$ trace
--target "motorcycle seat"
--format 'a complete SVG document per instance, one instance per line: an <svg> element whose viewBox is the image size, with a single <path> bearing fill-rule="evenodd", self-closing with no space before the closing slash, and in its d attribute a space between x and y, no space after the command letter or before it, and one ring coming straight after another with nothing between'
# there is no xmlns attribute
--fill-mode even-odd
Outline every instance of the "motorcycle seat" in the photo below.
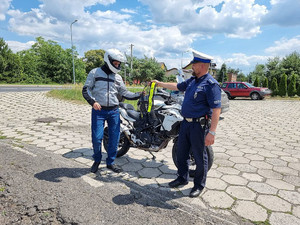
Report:
<svg viewBox="0 0 300 225"><path fill-rule="evenodd" d="M134 106L130 104L121 102L119 104L120 107L125 109L128 110L135 110Z"/></svg>
<svg viewBox="0 0 300 225"><path fill-rule="evenodd" d="M129 116L134 119L136 120L139 119L140 115L140 113L136 111L134 107L130 104L120 102L122 103L119 104L121 108L125 109L128 115Z"/></svg>

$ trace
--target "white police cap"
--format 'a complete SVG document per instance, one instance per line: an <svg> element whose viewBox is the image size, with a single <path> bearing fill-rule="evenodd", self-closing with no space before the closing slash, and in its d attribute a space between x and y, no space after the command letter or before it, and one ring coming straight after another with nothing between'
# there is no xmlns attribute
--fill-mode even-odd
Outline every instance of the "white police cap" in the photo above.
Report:
<svg viewBox="0 0 300 225"><path fill-rule="evenodd" d="M206 63L211 63L211 62L213 59L213 57L209 55L199 52L195 50L192 50L193 56L194 57L192 61L190 62L191 64L199 62Z"/></svg>

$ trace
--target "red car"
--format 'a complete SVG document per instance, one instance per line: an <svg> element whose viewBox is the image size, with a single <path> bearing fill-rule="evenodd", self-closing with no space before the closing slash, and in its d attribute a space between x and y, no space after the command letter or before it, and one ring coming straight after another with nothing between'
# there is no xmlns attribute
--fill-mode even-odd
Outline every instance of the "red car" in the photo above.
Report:
<svg viewBox="0 0 300 225"><path fill-rule="evenodd" d="M266 96L271 94L271 90L267 88L256 87L246 82L224 82L221 87L227 95L229 99L233 99L236 97L251 97L252 100L261 100Z"/></svg>

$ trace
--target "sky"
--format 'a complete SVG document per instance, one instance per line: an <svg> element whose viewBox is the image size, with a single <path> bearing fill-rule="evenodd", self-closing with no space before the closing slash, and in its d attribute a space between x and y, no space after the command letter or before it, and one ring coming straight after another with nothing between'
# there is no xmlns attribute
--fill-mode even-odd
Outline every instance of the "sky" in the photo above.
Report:
<svg viewBox="0 0 300 225"><path fill-rule="evenodd" d="M192 58L191 49L199 51L212 56L219 69L224 62L230 68L238 69L246 75L253 70L257 64L265 64L270 59L277 57L283 58L295 51L300 52L300 0L25 0L0 0L0 38L4 39L13 52L29 49L37 37L41 36L45 39L55 41L64 48L71 48L71 26L72 30L73 43L80 57L84 57L84 53L90 50L116 48L128 55L131 55L131 44L133 56L138 58L155 57L158 62L164 62L168 69L179 68L188 64Z"/></svg>

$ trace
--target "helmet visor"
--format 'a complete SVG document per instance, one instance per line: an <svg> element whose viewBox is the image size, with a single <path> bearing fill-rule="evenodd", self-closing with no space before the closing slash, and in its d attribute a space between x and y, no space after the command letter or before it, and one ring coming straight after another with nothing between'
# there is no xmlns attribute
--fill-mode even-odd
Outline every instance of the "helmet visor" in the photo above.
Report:
<svg viewBox="0 0 300 225"><path fill-rule="evenodd" d="M118 70L122 69L121 68L121 62L112 58L109 54L108 57L108 58L110 62L110 64Z"/></svg>

